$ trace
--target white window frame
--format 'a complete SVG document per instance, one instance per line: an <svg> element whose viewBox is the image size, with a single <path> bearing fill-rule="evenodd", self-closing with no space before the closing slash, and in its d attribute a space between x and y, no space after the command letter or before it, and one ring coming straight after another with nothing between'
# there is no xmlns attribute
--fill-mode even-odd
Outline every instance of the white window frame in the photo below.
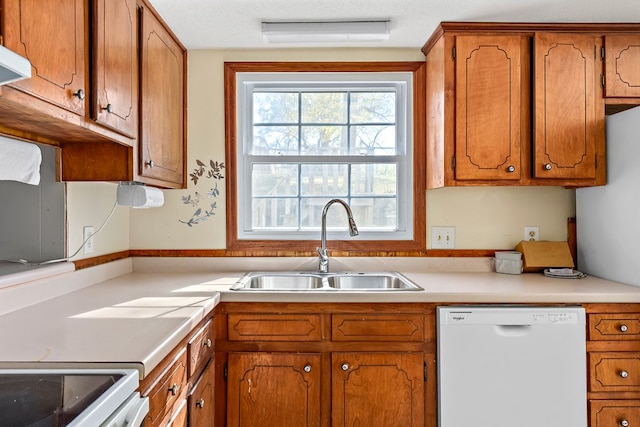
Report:
<svg viewBox="0 0 640 427"><path fill-rule="evenodd" d="M411 240L414 236L414 211L413 188L414 177L413 162L413 72L324 72L320 73L278 72L236 72L236 117L237 147L236 151L237 183L237 236L239 240L316 240L320 230L252 229L251 212L252 207L251 172L253 163L283 162L292 156L259 156L249 154L253 129L252 116L253 112L252 95L254 90L267 90L311 88L317 89L321 85L340 90L388 90L391 86L396 90L396 139L398 143L395 156L377 156L373 157L351 156L305 156L311 161L337 162L348 159L350 164L363 163L372 163L378 160L385 162L395 162L398 174L397 189L397 230L376 230L360 227L360 234L357 238L361 240ZM349 239L345 224L344 230L328 229L328 236L332 239ZM292 157L299 160L301 156Z"/></svg>

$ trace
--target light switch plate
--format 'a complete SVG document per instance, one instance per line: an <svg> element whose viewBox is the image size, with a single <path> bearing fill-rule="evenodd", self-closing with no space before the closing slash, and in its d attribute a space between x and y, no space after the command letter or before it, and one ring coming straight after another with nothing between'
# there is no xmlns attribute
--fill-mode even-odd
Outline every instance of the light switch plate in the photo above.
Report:
<svg viewBox="0 0 640 427"><path fill-rule="evenodd" d="M433 226L432 228L431 249L455 249L455 227L447 226Z"/></svg>

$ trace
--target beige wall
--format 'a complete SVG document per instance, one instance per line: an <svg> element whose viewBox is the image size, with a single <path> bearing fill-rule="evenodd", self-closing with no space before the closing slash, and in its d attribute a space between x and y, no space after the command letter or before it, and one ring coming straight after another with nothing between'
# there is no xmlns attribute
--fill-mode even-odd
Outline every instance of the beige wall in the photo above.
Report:
<svg viewBox="0 0 640 427"><path fill-rule="evenodd" d="M524 226L539 225L541 238L548 240L565 240L567 218L575 215L575 191L561 188L453 188L427 191L427 226L456 226L456 248L466 249L487 248L511 248L522 238ZM224 162L224 120L223 65L225 61L424 61L424 55L417 49L289 50L264 49L260 50L217 50L189 52L188 93L188 173L195 168L197 159L207 163L211 160ZM130 215L113 232L103 231L103 235L96 236L96 254L109 253L113 248L126 249L127 243L131 249L221 249L225 247L225 196L224 181L218 182L219 196L207 198L206 193L215 185L214 181L200 181L197 186L190 182L187 190L165 190L165 206L157 209L137 210L118 207L117 215ZM69 185L69 234L70 250L79 238L74 233L81 233L83 223L77 221L97 221L108 214L110 207L108 202L96 202L95 194L83 186L99 188L106 198L115 198L115 187L112 195L99 184ZM199 224L190 227L179 221L189 221L196 208L182 202L184 197L194 198L196 192L200 194L200 207L207 208L213 202L217 203L215 214Z"/></svg>

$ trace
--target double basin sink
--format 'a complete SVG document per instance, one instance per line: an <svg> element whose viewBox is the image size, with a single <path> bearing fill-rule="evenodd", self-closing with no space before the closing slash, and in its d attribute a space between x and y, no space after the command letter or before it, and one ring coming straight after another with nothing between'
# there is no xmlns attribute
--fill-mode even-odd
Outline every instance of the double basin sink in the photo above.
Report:
<svg viewBox="0 0 640 427"><path fill-rule="evenodd" d="M415 284L399 273L395 272L372 273L352 272L332 272L328 273L312 272L252 272L244 274L231 289L237 291L386 291L423 291L424 289Z"/></svg>

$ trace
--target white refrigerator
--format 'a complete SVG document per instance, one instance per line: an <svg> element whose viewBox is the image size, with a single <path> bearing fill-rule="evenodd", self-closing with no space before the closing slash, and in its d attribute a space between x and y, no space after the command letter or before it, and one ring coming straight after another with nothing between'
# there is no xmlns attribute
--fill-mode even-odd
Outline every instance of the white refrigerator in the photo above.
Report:
<svg viewBox="0 0 640 427"><path fill-rule="evenodd" d="M606 127L607 147L607 186L586 188L576 190L576 220L578 245L577 268L587 274L640 287L640 106L607 117Z"/></svg>

